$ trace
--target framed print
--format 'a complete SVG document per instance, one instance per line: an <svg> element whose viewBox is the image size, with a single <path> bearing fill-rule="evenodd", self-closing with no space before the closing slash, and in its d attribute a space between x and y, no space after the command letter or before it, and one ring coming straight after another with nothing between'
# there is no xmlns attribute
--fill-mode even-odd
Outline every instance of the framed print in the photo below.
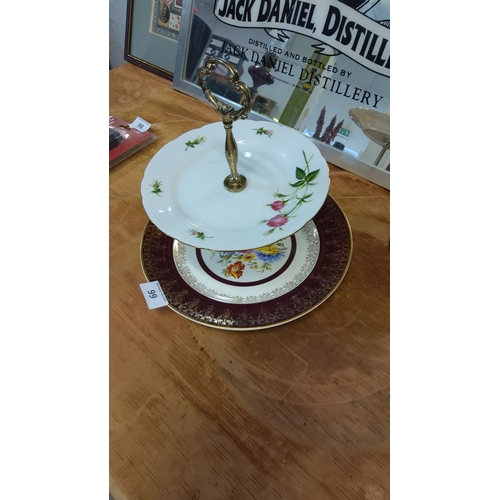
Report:
<svg viewBox="0 0 500 500"><path fill-rule="evenodd" d="M390 0L266 0L184 0L178 43L179 47L173 79L174 88L195 98L207 101L197 81L198 70L210 56L230 62L250 89L253 107L248 119L276 121L293 128L312 139L328 161L390 190ZM241 97L224 79L224 70L221 64L221 72L216 71L209 83L211 91L226 102L237 107Z"/></svg>
<svg viewBox="0 0 500 500"><path fill-rule="evenodd" d="M127 7L127 12L125 46L125 60L171 80L173 79L182 11L183 0L128 0Z"/></svg>

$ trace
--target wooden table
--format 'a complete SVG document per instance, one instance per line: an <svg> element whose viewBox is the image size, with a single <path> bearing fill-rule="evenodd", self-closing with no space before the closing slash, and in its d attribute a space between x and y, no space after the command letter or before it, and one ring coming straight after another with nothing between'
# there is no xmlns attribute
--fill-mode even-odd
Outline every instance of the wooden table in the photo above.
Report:
<svg viewBox="0 0 500 500"><path fill-rule="evenodd" d="M380 500L389 498L389 191L330 164L331 194L347 215L353 234L353 257L346 276L331 298L308 314L284 325L253 332L214 329L192 322L167 307L149 310L138 284L146 282L140 263L140 239L148 218L141 203L140 185L147 163L162 146L187 131L221 119L211 106L175 91L171 82L128 63L110 71L109 113L130 121L139 116L150 122L160 139L110 170L110 491L116 500L236 499Z"/></svg>

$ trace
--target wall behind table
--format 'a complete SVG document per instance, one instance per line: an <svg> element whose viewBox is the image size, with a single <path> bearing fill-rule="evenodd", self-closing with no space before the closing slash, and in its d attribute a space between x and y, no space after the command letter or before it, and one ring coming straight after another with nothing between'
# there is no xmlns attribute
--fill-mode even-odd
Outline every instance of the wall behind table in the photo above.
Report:
<svg viewBox="0 0 500 500"><path fill-rule="evenodd" d="M125 35L126 22L127 0L109 0L109 68L112 69L124 63L125 61L124 57Z"/></svg>

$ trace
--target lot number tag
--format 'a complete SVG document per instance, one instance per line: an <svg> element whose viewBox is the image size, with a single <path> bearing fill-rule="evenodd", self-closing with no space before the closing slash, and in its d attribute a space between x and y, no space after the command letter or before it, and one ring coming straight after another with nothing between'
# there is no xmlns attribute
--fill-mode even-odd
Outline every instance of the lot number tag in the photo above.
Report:
<svg viewBox="0 0 500 500"><path fill-rule="evenodd" d="M165 296L158 281L151 281L153 282L144 283L139 285L144 296L149 309L154 309L165 306L169 303Z"/></svg>
<svg viewBox="0 0 500 500"><path fill-rule="evenodd" d="M135 129L141 132L143 132L147 131L150 127L150 123L143 119L139 117L137 117L130 125L130 127Z"/></svg>

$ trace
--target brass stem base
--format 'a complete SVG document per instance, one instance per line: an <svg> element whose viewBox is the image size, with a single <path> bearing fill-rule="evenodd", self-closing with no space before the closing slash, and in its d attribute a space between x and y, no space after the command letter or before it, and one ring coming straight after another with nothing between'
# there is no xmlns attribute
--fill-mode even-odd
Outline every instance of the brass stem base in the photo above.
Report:
<svg viewBox="0 0 500 500"><path fill-rule="evenodd" d="M227 190L231 192L240 192L245 188L247 184L247 180L244 175L238 174L238 178L234 178L232 175L228 175L224 180L224 185Z"/></svg>

